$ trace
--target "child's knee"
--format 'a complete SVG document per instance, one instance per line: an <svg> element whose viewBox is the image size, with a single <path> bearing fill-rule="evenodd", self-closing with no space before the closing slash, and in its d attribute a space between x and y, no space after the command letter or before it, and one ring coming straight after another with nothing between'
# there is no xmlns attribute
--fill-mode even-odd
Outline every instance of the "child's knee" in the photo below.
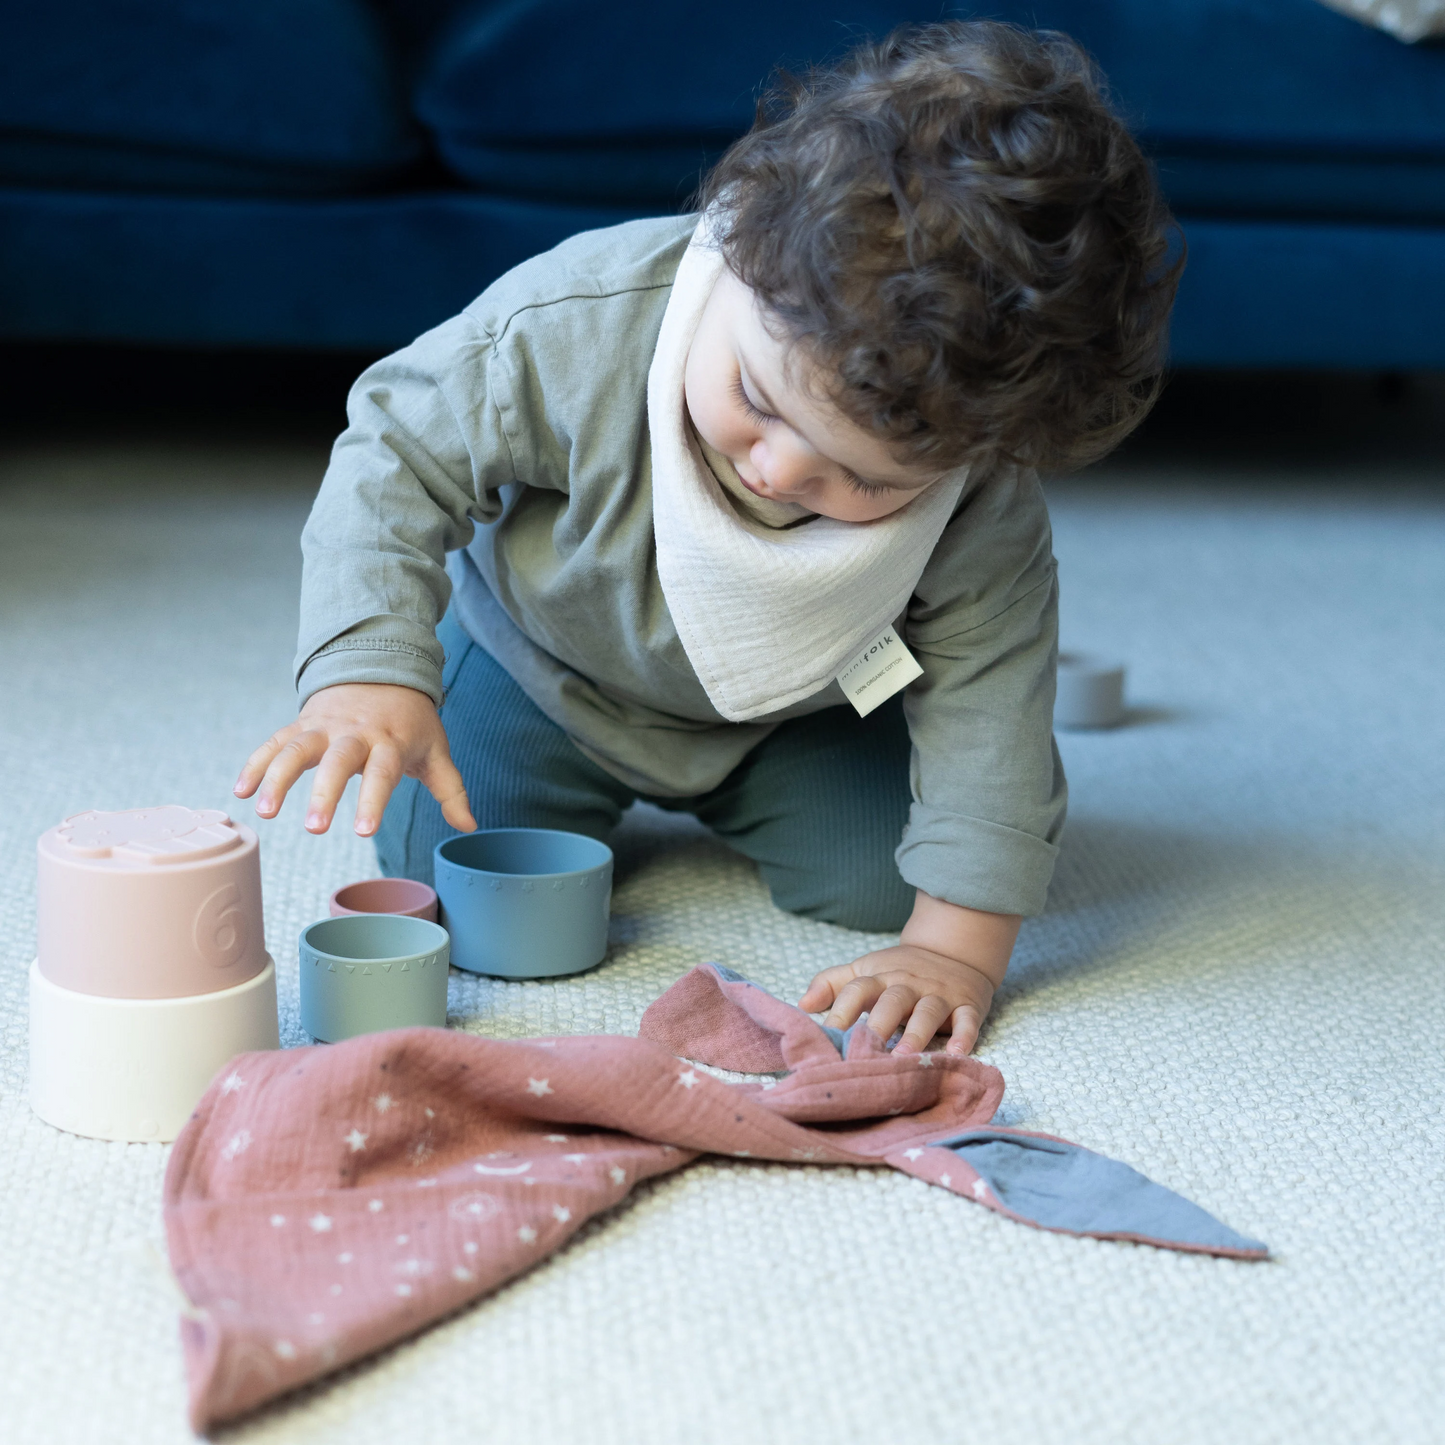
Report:
<svg viewBox="0 0 1445 1445"><path fill-rule="evenodd" d="M865 876L852 879L839 879L835 876L770 879L770 890L774 903L785 911L804 917L863 932L894 933L901 931L911 912L915 894L890 865L888 871L880 876Z"/></svg>

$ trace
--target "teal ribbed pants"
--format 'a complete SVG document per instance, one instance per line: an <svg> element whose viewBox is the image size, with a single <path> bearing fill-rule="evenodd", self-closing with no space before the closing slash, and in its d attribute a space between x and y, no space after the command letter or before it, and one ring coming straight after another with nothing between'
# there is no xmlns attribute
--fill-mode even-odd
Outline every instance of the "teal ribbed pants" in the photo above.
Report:
<svg viewBox="0 0 1445 1445"><path fill-rule="evenodd" d="M740 853L756 862L777 906L793 913L867 931L898 931L910 913L915 892L901 880L893 856L908 816L910 744L899 698L893 698L862 720L847 707L835 707L781 724L714 790L693 798L663 798L637 793L587 758L448 612L437 632L446 652L446 699L440 715L480 828L541 827L584 833L606 843L625 809L640 798L666 809L690 812ZM415 779L405 779L393 795L376 838L382 872L432 882L434 845L453 834L434 799Z"/></svg>

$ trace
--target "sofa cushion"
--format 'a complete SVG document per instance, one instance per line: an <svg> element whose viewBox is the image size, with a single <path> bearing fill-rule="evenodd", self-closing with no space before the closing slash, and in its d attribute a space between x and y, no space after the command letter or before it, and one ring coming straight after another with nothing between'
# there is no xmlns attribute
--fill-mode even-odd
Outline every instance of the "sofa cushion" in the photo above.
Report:
<svg viewBox="0 0 1445 1445"><path fill-rule="evenodd" d="M1293 216L1318 215L1424 219L1445 216L1445 49L1409 48L1308 0L1032 0L977 7L978 13L1067 31L1092 50L1108 74L1118 105L1159 160L1166 188L1178 209ZM569 194L671 204L692 187L705 163L749 124L759 84L778 62L795 67L843 50L854 35L878 34L932 9L879 0L732 0L726 10L654 5L648 0L519 0L462 9L445 29L420 75L415 106L452 170L479 186L525 194Z"/></svg>
<svg viewBox="0 0 1445 1445"><path fill-rule="evenodd" d="M1373 25L1407 43L1414 43L1424 39L1445 35L1445 0L1321 0L1325 4L1365 23Z"/></svg>
<svg viewBox="0 0 1445 1445"><path fill-rule="evenodd" d="M416 91L415 108L451 169L474 184L524 194L624 199L645 204L676 205L696 184L703 169L751 124L760 88L776 64L800 67L846 48L852 33L881 35L917 12L895 0L792 0L785 4L738 0L726 7L660 6L645 0L619 0L602 7L589 0L523 0L503 7L480 3L460 11L440 38Z"/></svg>
<svg viewBox="0 0 1445 1445"><path fill-rule="evenodd" d="M240 345L393 349L455 313L506 269L580 230L628 219L628 211L511 200L457 189L386 196L301 197L136 195L0 189L0 339L120 340L208 346ZM1191 252L1172 326L1172 359L1177 366L1445 368L1445 268L1440 265L1445 228L1200 219L1188 223Z"/></svg>
<svg viewBox="0 0 1445 1445"><path fill-rule="evenodd" d="M580 231L633 219L633 213L613 208L554 205L486 196L457 188L381 195L297 196L139 194L0 188L0 339L137 342L209 347L246 346L392 350L456 313L502 273Z"/></svg>
<svg viewBox="0 0 1445 1445"><path fill-rule="evenodd" d="M1074 33L1099 58L1125 108L1155 144L1188 143L1249 150L1266 146L1317 154L1387 154L1445 156L1445 53L1431 47L1412 50L1310 0L1072 0L1037 0L1028 7L1040 24Z"/></svg>
<svg viewBox="0 0 1445 1445"><path fill-rule="evenodd" d="M223 190L345 188L395 172L422 154L423 140L411 121L375 15L362 0L249 0L243 5L219 5L210 0L34 0L6 5L5 45L0 48L0 179L74 186L208 187Z"/></svg>
<svg viewBox="0 0 1445 1445"><path fill-rule="evenodd" d="M1039 23L1075 33L1101 61L1123 112L1158 162L1162 184L1176 208L1188 214L1417 220L1445 219L1445 53L1433 48L1412 50L1310 0L1188 0L1163 6L1155 0L1040 0L1032 7Z"/></svg>

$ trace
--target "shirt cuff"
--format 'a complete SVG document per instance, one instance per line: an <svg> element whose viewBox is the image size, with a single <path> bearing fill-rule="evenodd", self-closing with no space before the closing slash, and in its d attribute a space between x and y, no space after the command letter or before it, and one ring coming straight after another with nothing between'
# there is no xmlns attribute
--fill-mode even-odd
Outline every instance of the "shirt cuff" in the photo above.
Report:
<svg viewBox="0 0 1445 1445"><path fill-rule="evenodd" d="M909 823L895 856L901 875L908 884L952 904L988 912L1032 916L1043 911L1059 847L1039 837L986 819L946 812L914 802Z"/></svg>
<svg viewBox="0 0 1445 1445"><path fill-rule="evenodd" d="M299 705L323 688L346 683L384 684L406 686L426 694L440 708L444 695L440 660L405 642L393 639L343 637L324 647L312 656L302 669L297 680Z"/></svg>

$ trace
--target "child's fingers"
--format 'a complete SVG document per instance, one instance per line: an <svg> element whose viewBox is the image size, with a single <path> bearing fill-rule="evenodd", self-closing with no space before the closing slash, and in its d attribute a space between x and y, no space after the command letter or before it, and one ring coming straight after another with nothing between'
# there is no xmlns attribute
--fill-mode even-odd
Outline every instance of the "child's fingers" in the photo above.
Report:
<svg viewBox="0 0 1445 1445"><path fill-rule="evenodd" d="M813 978L799 1001L799 1007L808 1012L820 1012L831 1007L843 985L855 976L850 965L840 965L821 971Z"/></svg>
<svg viewBox="0 0 1445 1445"><path fill-rule="evenodd" d="M237 797L247 798L253 794L274 757L296 733L296 724L291 724L275 733L251 754L241 770L233 790Z"/></svg>
<svg viewBox="0 0 1445 1445"><path fill-rule="evenodd" d="M478 826L470 810L462 776L447 752L434 751L429 757L420 779L440 805L443 816L450 825L462 832L475 832Z"/></svg>
<svg viewBox="0 0 1445 1445"><path fill-rule="evenodd" d="M400 756L391 745L381 744L372 747L365 761L353 828L358 835L368 837L376 832L389 799L403 775L403 768Z"/></svg>
<svg viewBox="0 0 1445 1445"><path fill-rule="evenodd" d="M256 804L256 812L262 817L271 817L276 814L289 790L302 773L319 762L326 749L328 740L325 734L314 730L307 730L296 734L278 750L265 770Z"/></svg>
<svg viewBox="0 0 1445 1445"><path fill-rule="evenodd" d="M305 827L313 833L324 833L330 825L337 805L351 776L360 771L366 764L370 748L363 740L353 735L344 735L331 741L319 761L310 796Z"/></svg>
<svg viewBox="0 0 1445 1445"><path fill-rule="evenodd" d="M913 1011L919 1000L918 990L904 984L893 984L883 989L869 1009L868 1027L885 1040L891 1037L906 1017Z"/></svg>
<svg viewBox="0 0 1445 1445"><path fill-rule="evenodd" d="M837 991L833 1004L824 1022L829 1027L846 1028L856 1021L861 1014L869 1009L884 990L883 982L874 976L854 977Z"/></svg>
<svg viewBox="0 0 1445 1445"><path fill-rule="evenodd" d="M953 1010L951 1021L951 1036L945 1050L949 1055L966 1056L971 1052L977 1040L982 1021L982 1014L974 1004L964 1004Z"/></svg>
<svg viewBox="0 0 1445 1445"><path fill-rule="evenodd" d="M928 995L919 999L910 1016L903 1036L895 1048L896 1053L908 1053L921 1052L933 1038L950 1013L950 1003L939 995Z"/></svg>

